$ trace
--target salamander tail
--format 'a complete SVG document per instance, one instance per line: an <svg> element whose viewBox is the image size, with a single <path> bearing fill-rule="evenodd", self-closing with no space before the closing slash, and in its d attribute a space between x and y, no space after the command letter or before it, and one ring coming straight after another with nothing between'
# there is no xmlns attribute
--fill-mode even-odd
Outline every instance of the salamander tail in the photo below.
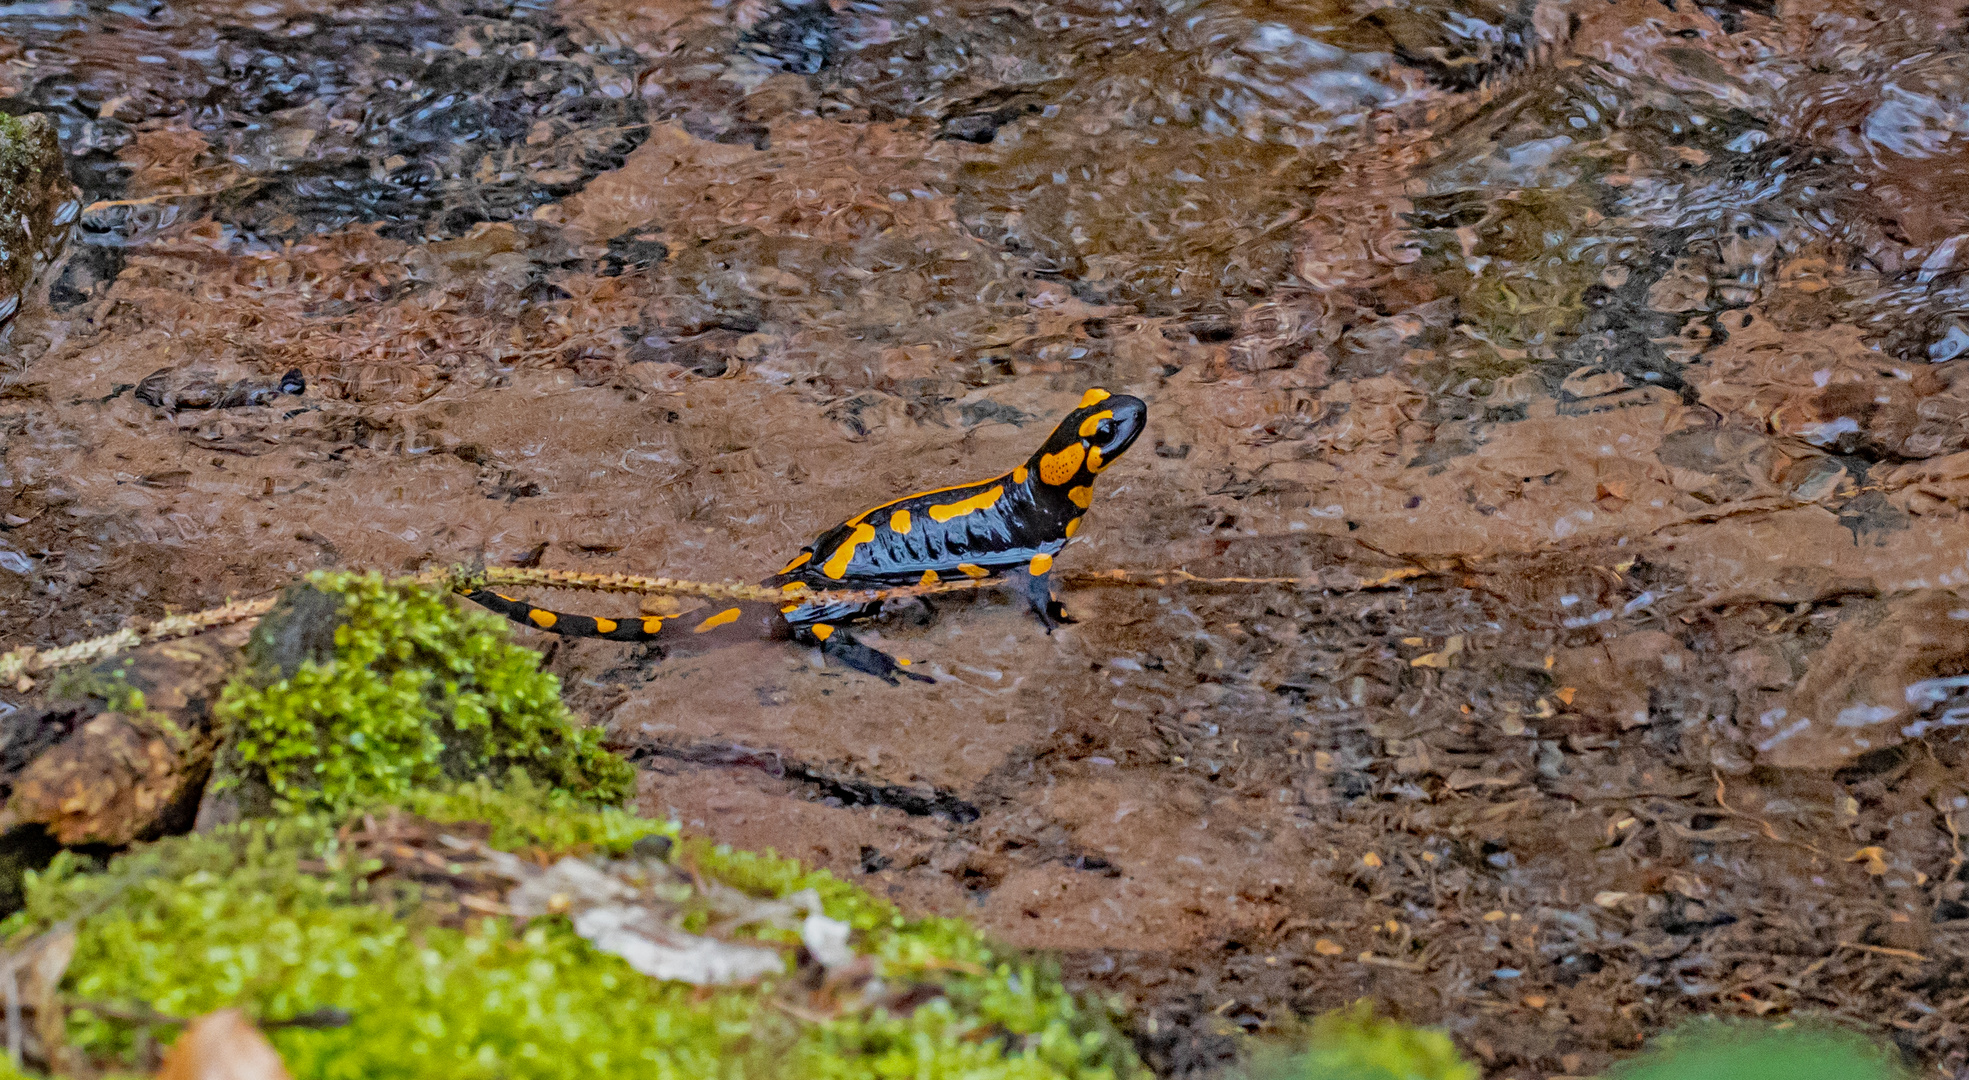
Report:
<svg viewBox="0 0 1969 1080"><path fill-rule="evenodd" d="M667 620L661 617L645 616L620 620L557 612L535 606L525 601L489 590L481 589L463 593L466 599L528 627L568 637L595 638L628 642L654 641L665 629Z"/></svg>

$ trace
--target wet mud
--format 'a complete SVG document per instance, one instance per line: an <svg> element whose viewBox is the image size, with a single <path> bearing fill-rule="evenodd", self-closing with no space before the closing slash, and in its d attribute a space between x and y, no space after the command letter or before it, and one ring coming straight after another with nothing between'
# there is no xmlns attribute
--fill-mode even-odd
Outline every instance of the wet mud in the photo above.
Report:
<svg viewBox="0 0 1969 1080"><path fill-rule="evenodd" d="M1123 996L1138 1046L1163 1075L1210 1075L1236 1054L1236 1037L1367 995L1414 1021L1447 1026L1493 1077L1590 1076L1686 1014L1831 1015L1890 1039L1936 1076L1969 1071L1969 854L1969 519L1969 192L1958 191L1969 104L1969 28L1951 7L1797 3L1114 3L311 4L305 2L0 5L0 109L52 119L85 202L67 252L30 293L0 364L0 631L10 643L65 644L139 618L269 592L317 566L414 569L461 560L754 581L843 517L893 497L1009 469L1095 384L1148 401L1149 434L1104 475L1085 525L1059 563L1076 623L1048 635L1014 597L986 593L897 608L869 636L936 682L892 688L780 643L688 656L535 635L571 696L643 770L642 806L729 842L809 859L921 911L966 915L1005 941L1055 952L1080 986ZM1405 579L1372 588L1100 580L1114 567L1220 578ZM558 596L553 607L621 616L634 601Z"/></svg>

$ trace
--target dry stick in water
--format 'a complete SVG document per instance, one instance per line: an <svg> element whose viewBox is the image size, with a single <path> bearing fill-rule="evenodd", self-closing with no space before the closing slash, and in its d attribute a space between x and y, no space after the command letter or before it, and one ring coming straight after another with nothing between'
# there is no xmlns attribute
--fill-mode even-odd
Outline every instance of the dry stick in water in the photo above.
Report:
<svg viewBox="0 0 1969 1080"><path fill-rule="evenodd" d="M794 596L813 603L859 603L1001 586L998 579L962 579L931 584L869 589L811 590L802 584L778 587L619 574L601 574L534 568L488 568L474 572L457 570L431 571L396 580L403 583L464 589L479 585L562 588L615 593L690 595L704 598L780 602ZM25 646L0 654L0 686L12 685L25 692L32 687L31 676L77 664L93 663L139 645L186 636L268 614L280 598L276 595L232 603L190 614L165 616L141 628L131 628L47 651ZM1292 585L1354 591L1385 587L1432 572L1418 567L1406 567L1352 583L1340 583L1321 577L1202 577L1184 570L1120 571L1072 575L1070 581L1155 587L1174 583Z"/></svg>
<svg viewBox="0 0 1969 1080"><path fill-rule="evenodd" d="M95 662L142 644L186 636L210 629L260 617L272 610L279 597L271 596L253 600L233 602L197 613L165 616L140 629L127 628L108 635L45 651L25 646L0 654L0 685L15 685L23 691L32 688L28 676L77 664Z"/></svg>

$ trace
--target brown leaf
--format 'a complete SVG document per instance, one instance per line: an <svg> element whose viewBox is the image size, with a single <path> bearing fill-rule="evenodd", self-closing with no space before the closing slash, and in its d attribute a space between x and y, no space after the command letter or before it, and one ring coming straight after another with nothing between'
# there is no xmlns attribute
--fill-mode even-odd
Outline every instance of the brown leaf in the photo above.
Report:
<svg viewBox="0 0 1969 1080"><path fill-rule="evenodd" d="M60 1068L66 1041L65 1014L59 996L59 988L76 948L77 935L72 925L61 924L38 936L28 947L32 953L20 970L20 995L24 1006L33 1012L35 1033L39 1040L42 1059L52 1068Z"/></svg>
<svg viewBox="0 0 1969 1080"><path fill-rule="evenodd" d="M1860 849L1847 858L1847 862L1863 862L1869 875L1874 876L1884 875L1889 870L1884 860L1884 849L1878 846L1867 846Z"/></svg>
<svg viewBox="0 0 1969 1080"><path fill-rule="evenodd" d="M192 1022L166 1055L156 1080L290 1080L290 1076L275 1049L238 1009L224 1009L202 1016Z"/></svg>

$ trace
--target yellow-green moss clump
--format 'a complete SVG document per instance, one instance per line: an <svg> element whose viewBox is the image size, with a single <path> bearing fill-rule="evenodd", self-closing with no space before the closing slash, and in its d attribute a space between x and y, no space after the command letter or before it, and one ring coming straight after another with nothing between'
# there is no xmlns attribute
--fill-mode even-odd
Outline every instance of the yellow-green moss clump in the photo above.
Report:
<svg viewBox="0 0 1969 1080"><path fill-rule="evenodd" d="M1903 1067L1891 1049L1847 1030L1809 1024L1776 1026L1765 1022L1703 1018L1685 1024L1653 1041L1649 1052L1615 1067L1610 1075L1615 1080L1912 1080L1913 1072Z"/></svg>
<svg viewBox="0 0 1969 1080"><path fill-rule="evenodd" d="M274 811L339 810L363 800L399 798L442 781L502 775L515 766L549 788L595 803L619 803L633 791L633 769L600 746L600 731L580 725L561 702L558 679L539 670L539 655L508 641L506 621L483 611L461 609L439 590L388 583L378 574L317 573L291 591L284 605L263 622L249 647L250 671L227 686L218 708L229 738L220 785L259 793Z"/></svg>
<svg viewBox="0 0 1969 1080"><path fill-rule="evenodd" d="M0 926L11 944L66 919L79 919L77 949L62 989L69 1006L69 1045L101 1068L133 1067L139 1029L110 1014L190 1016L232 1005L265 1022L333 1008L348 1012L349 1024L323 1030L274 1026L268 1033L296 1078L549 1078L942 1077L1019 1080L1134 1076L1141 1074L1123 1039L1040 969L997 953L959 921L908 918L858 889L790 861L691 842L678 843L669 858L704 880L766 898L815 889L828 917L849 923L856 952L877 959L879 981L923 988L894 1012L846 991L824 1012L785 1007L776 982L709 989L648 978L578 937L566 918L435 920L402 890L370 886L374 866L336 839L338 818L297 817L239 824L151 845L88 874L66 856L27 884L27 908ZM487 784L404 800L411 809L437 821L479 820L494 826L492 845L531 854L626 852L636 839L675 828L619 812L554 807L523 781L519 794L501 794Z"/></svg>
<svg viewBox="0 0 1969 1080"><path fill-rule="evenodd" d="M1478 1080L1479 1071L1460 1056L1446 1032L1421 1029L1376 1016L1370 1003L1360 1002L1352 1008L1317 1016L1296 1039L1300 1048L1291 1054L1277 1050L1259 1054L1248 1074L1255 1080Z"/></svg>

